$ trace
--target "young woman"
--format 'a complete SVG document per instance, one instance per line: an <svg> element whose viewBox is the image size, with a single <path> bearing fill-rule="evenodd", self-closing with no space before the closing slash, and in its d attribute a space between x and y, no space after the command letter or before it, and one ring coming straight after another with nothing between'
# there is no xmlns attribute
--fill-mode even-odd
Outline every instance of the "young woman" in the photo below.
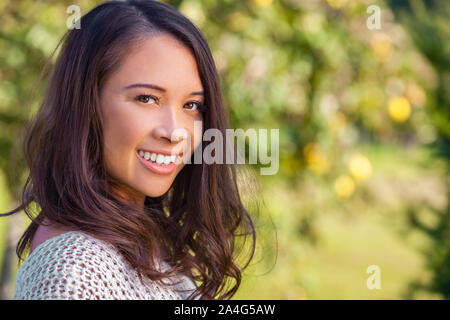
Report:
<svg viewBox="0 0 450 320"><path fill-rule="evenodd" d="M27 131L24 143L24 153L30 172L23 190L21 206L5 215L12 214L24 209L32 221L20 240L16 250L20 258L29 253L16 278L14 299L230 299L240 285L242 270L249 264L255 249L255 232L251 217L242 204L236 180L236 168L232 165L190 161L196 148L205 149L206 143L202 139L202 131L214 127L224 133L228 123L218 76L210 50L200 31L184 16L169 4L148 0L106 1L81 18L80 29L71 29L63 38L63 47L54 67L44 100ZM251 234L251 249L243 266L238 266L236 259L245 242L237 236L247 239ZM31 205L34 201L41 210L32 213ZM174 134L181 131L187 133L187 137Z"/></svg>

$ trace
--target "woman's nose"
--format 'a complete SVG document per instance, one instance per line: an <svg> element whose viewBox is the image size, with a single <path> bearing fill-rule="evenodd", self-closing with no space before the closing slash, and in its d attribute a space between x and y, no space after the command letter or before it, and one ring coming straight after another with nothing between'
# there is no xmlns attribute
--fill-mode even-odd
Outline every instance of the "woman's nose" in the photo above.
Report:
<svg viewBox="0 0 450 320"><path fill-rule="evenodd" d="M167 107L162 110L162 114L159 120L159 124L154 127L153 134L154 139L164 139L172 143L177 143L183 140L183 134L184 129L181 125L181 121L179 120L175 110L171 107Z"/></svg>

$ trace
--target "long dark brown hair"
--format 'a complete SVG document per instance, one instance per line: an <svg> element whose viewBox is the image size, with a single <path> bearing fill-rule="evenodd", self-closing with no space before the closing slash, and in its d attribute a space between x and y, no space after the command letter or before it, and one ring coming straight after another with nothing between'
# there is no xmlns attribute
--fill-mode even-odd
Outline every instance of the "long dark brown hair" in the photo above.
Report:
<svg viewBox="0 0 450 320"><path fill-rule="evenodd" d="M243 204L237 183L238 167L227 164L186 164L177 176L168 192L157 198L146 197L144 208L137 208L116 198L111 191L118 185L105 170L102 125L99 115L99 93L106 78L119 67L130 45L146 36L167 33L179 40L191 51L196 60L200 77L204 88L206 110L203 116L203 129L218 128L224 135L229 124L217 71L208 45L202 34L192 22L171 5L156 1L108 1L96 7L81 18L80 29L69 30L63 37L61 51L52 69L48 86L42 104L29 123L23 142L23 153L29 169L29 175L23 188L20 207L2 215L8 215L24 210L32 222L19 240L16 250L20 262L28 251L37 228L45 220L72 229L80 230L112 244L140 275L158 281L179 271L195 281L198 287L191 297L197 296L201 299L229 299L235 294L241 282L242 272L254 256L256 235L251 216ZM160 254L159 247L168 252L167 260L171 268L164 273L155 269L153 257ZM245 262L240 265L238 259L244 251ZM38 204L38 210L32 210L32 203ZM249 246L244 244L248 238L252 240ZM201 147L207 146L203 140Z"/></svg>

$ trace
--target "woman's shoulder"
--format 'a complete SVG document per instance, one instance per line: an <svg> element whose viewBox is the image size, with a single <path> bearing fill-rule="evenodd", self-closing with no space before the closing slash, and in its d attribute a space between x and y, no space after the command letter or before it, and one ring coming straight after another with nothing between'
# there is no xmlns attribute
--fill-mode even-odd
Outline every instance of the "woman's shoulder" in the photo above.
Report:
<svg viewBox="0 0 450 320"><path fill-rule="evenodd" d="M120 255L114 250L112 246L81 231L69 231L50 238L38 245L21 266L16 277L14 299L101 299L113 292L110 284L120 284L121 277L128 272L127 267Z"/></svg>
<svg viewBox="0 0 450 320"><path fill-rule="evenodd" d="M177 280L183 280L174 288L188 291L187 294L175 292L172 288L163 287L146 279L142 283L138 278L136 273L126 261L124 257L110 244L85 233L81 231L69 231L50 238L39 244L27 258L18 271L16 278L14 292L14 299L24 300L57 299L141 299L177 299L187 297L190 292L196 289L195 283L184 275ZM164 269L168 266L162 261L161 267Z"/></svg>
<svg viewBox="0 0 450 320"><path fill-rule="evenodd" d="M119 256L113 246L82 231L68 231L49 238L44 241L34 248L24 263L33 261L32 265L39 261L51 261L55 259L66 258L58 262L67 263L76 262L71 260L83 261L98 257L101 261L114 259L119 257Z"/></svg>

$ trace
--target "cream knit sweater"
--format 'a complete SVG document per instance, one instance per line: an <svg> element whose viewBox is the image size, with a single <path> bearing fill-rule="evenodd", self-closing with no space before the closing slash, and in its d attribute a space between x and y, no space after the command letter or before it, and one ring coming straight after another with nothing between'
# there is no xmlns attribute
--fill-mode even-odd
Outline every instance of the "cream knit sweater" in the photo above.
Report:
<svg viewBox="0 0 450 320"><path fill-rule="evenodd" d="M196 285L191 279L184 275L174 278L162 280L166 282L181 282L173 286L163 286L146 278L141 282L136 273L125 259L113 246L79 231L70 231L49 239L38 246L27 258L18 271L15 283L14 299L25 299L29 300L46 299L134 299L143 300L168 299L172 300L187 299L190 293L196 289ZM169 266L163 261L159 266L161 270L166 270Z"/></svg>

